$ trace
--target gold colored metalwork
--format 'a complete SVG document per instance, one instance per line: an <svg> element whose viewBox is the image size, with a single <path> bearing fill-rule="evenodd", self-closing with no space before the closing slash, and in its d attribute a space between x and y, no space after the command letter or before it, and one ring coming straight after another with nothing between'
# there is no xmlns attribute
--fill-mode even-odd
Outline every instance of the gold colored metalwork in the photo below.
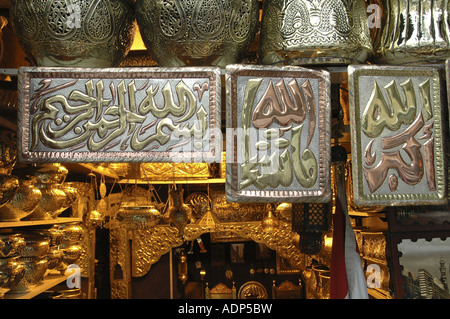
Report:
<svg viewBox="0 0 450 319"><path fill-rule="evenodd" d="M446 203L446 183L447 175L444 150L441 87L439 71L435 68L351 66L349 70L350 105L352 142L353 193L355 204L363 206L441 204Z"/></svg>
<svg viewBox="0 0 450 319"><path fill-rule="evenodd" d="M194 178L209 178L210 176L209 168L207 163L141 163L140 167L141 173L141 180L164 180Z"/></svg>
<svg viewBox="0 0 450 319"><path fill-rule="evenodd" d="M300 0L265 0L262 22L260 45L260 60L262 64L289 64L293 65L316 64L342 64L363 63L372 54L372 46L367 21L366 7L363 0L344 1L340 0L318 0L314 1Z"/></svg>
<svg viewBox="0 0 450 319"><path fill-rule="evenodd" d="M329 73L294 67L274 67L231 65L227 67L226 81L228 98L227 103L228 116L227 121L227 170L226 193L228 202L299 202L328 202L330 197L329 173L330 145L330 109L328 93L330 83Z"/></svg>
<svg viewBox="0 0 450 319"><path fill-rule="evenodd" d="M19 112L20 141L19 145L21 160L29 162L207 162L220 162L222 144L219 133L220 117L220 74L218 68L184 68L180 69L158 68L95 69L89 68L20 68L19 73L20 80L19 91L21 106Z"/></svg>
<svg viewBox="0 0 450 319"><path fill-rule="evenodd" d="M449 24L448 5L447 1L438 0L434 1L406 0L399 1L395 0L378 0L374 3L379 5L385 17L378 45L376 43L374 49L378 63L398 65L411 64L421 65L424 63L439 63L444 61L450 57L450 33Z"/></svg>
<svg viewBox="0 0 450 319"><path fill-rule="evenodd" d="M11 4L10 13L17 37L25 52L40 66L91 67L117 67L128 52L132 44L136 25L134 17L135 3L131 0L108 0L82 1L62 0L56 2L52 0L45 1L13 0Z"/></svg>
<svg viewBox="0 0 450 319"><path fill-rule="evenodd" d="M110 257L111 261L111 281L113 298L130 298L130 292L131 278L144 276L150 270L151 266L159 260L161 256L167 253L173 248L179 246L185 241L195 240L205 233L225 232L235 234L240 237L250 239L256 242L265 244L271 249L275 250L279 255L288 260L293 267L300 269L305 266L305 258L295 245L292 239L292 228L290 223L279 221L278 226L272 231L268 232L261 221L235 222L220 222L216 219L214 223L190 223L185 226L182 235L176 227L166 224L144 229L143 228L131 230L116 220L110 221L111 241ZM131 251L129 244L131 239ZM129 261L131 255L131 265Z"/></svg>
<svg viewBox="0 0 450 319"><path fill-rule="evenodd" d="M138 0L136 4L136 17L144 43L160 66L168 66L172 67L209 65L224 67L229 64L241 62L256 33L258 22L259 5L257 0L243 0L239 1L227 0L202 0L186 1L176 0L172 1Z"/></svg>

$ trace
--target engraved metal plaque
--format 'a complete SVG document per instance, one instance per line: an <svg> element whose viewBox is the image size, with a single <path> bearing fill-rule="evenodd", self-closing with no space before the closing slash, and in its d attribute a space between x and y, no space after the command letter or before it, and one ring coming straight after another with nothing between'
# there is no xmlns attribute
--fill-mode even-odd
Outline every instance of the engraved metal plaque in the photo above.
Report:
<svg viewBox="0 0 450 319"><path fill-rule="evenodd" d="M220 128L220 68L120 68L101 69L85 68L37 68L27 67L19 69L19 138L20 160L26 162L203 162L221 161L222 138Z"/></svg>
<svg viewBox="0 0 450 319"><path fill-rule="evenodd" d="M445 128L442 119L443 111L440 76L437 68L428 67L349 66L349 75L353 189L355 203L362 206L383 205L436 205L446 203L446 183L445 152L443 134Z"/></svg>
<svg viewBox="0 0 450 319"><path fill-rule="evenodd" d="M226 194L228 202L326 202L330 200L330 91L330 80L329 73L324 71L315 71L299 67L288 67L229 65L226 70L227 110Z"/></svg>

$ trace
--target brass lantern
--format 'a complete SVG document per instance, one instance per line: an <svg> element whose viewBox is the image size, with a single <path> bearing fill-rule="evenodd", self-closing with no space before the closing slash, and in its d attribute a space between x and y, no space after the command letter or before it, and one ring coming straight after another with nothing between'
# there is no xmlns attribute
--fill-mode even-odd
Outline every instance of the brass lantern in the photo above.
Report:
<svg viewBox="0 0 450 319"><path fill-rule="evenodd" d="M313 255L320 253L323 243L323 235L329 229L330 203L294 203L292 206L292 230L300 235L299 244L299 248L304 254Z"/></svg>

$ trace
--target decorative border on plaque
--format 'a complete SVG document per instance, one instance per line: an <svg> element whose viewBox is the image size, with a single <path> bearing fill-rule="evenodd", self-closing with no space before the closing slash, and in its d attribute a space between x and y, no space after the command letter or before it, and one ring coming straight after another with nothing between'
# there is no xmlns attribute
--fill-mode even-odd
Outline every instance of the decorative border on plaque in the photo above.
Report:
<svg viewBox="0 0 450 319"><path fill-rule="evenodd" d="M42 162L221 162L222 138L220 128L221 119L220 106L221 96L220 68L107 68L103 69L85 68L61 68L25 67L19 69L19 151L21 161L37 163Z"/></svg>
<svg viewBox="0 0 450 319"><path fill-rule="evenodd" d="M366 206L377 205L391 206L420 205L437 205L446 203L446 163L444 141L442 111L442 90L439 69L431 67L349 66L349 75L352 163L354 201L358 205Z"/></svg>
<svg viewBox="0 0 450 319"><path fill-rule="evenodd" d="M330 77L328 72L311 70L299 67L285 66L276 67L272 66L231 65L226 68L227 113L226 194L227 202L328 202L331 197L330 162L331 153L330 104Z"/></svg>

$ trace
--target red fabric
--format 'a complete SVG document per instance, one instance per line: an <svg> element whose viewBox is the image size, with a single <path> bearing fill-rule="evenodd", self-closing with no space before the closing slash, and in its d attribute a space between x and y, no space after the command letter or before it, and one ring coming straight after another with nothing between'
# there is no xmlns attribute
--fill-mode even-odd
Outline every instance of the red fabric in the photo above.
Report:
<svg viewBox="0 0 450 319"><path fill-rule="evenodd" d="M330 299L345 299L348 294L348 286L345 259L345 218L339 198L336 195L336 207L333 222L333 238L331 259L330 280Z"/></svg>

